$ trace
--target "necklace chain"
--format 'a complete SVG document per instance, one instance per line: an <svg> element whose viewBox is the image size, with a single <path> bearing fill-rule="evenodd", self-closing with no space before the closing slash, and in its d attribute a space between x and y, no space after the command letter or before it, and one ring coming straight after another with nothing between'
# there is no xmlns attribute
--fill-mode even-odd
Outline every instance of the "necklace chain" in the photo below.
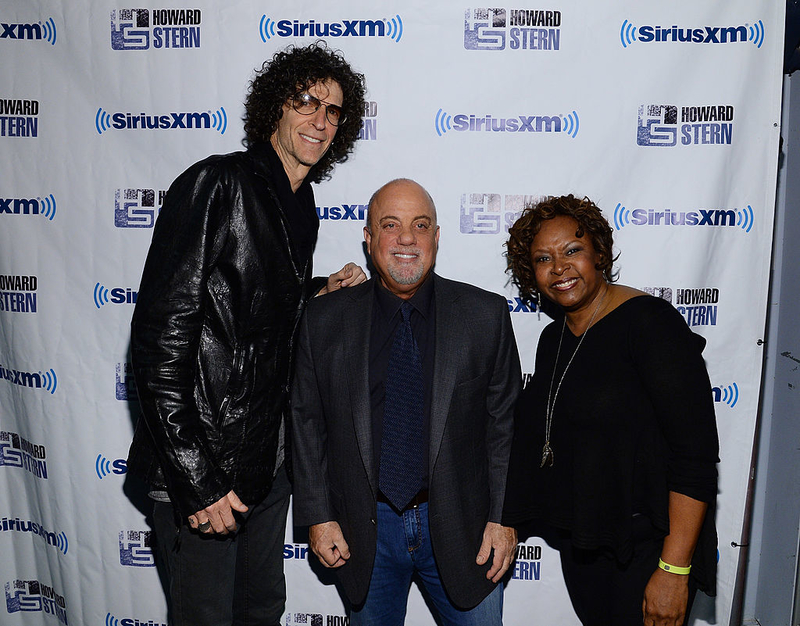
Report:
<svg viewBox="0 0 800 626"><path fill-rule="evenodd" d="M563 381L568 370L591 327L609 289L607 287L593 313L587 326L569 360L560 378L554 394L553 393L553 386L555 379L556 371L562 345L566 323L566 314L563 323L548 394L548 400L546 412L545 437L546 441L543 447L540 468L543 468L549 460L549 466L553 467L554 461L554 453L550 444L550 438L554 406Z"/></svg>

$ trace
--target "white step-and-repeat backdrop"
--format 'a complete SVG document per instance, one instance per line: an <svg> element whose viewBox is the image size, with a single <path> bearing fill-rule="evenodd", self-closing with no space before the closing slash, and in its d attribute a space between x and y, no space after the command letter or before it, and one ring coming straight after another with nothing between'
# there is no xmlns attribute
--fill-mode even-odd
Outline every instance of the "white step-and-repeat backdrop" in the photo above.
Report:
<svg viewBox="0 0 800 626"><path fill-rule="evenodd" d="M403 175L426 185L437 203L442 231L437 272L507 295L525 372L532 372L537 335L549 320L524 306L506 280L502 253L508 227L527 201L549 194L587 194L601 206L615 229L622 281L669 300L708 344L705 354L714 389L721 444L719 506L719 596L703 608L700 623L727 624L731 606L751 449L759 394L779 136L783 6L764 0L591 3L565 0L486 7L458 2L261 1L126 4L108 0L65 2L5 0L0 8L0 564L4 600L0 622L11 625L157 626L166 623L166 606L151 551L152 536L141 495L126 479L125 459L138 409L129 364L129 324L143 263L164 191L179 172L206 155L241 149L243 98L254 69L281 47L324 38L367 77L369 105L355 156L316 190L321 226L315 273L326 274L351 259L362 261L362 219L369 196L382 182ZM506 591L506 624L575 624L554 552L533 537L522 547ZM301 533L288 530L284 555L288 579L287 625L346 625L344 608L330 577L310 564ZM410 597L409 624L433 625L418 590ZM158 115L158 129L141 123Z"/></svg>

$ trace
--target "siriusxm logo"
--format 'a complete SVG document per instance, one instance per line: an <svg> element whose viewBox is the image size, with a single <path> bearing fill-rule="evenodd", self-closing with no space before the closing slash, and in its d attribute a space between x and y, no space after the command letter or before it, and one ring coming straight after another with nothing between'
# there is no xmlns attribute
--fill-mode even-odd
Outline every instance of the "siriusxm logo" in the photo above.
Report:
<svg viewBox="0 0 800 626"><path fill-rule="evenodd" d="M51 193L49 196L32 198L0 198L0 215L41 215L51 221L55 218L57 208L55 197Z"/></svg>
<svg viewBox="0 0 800 626"><path fill-rule="evenodd" d="M129 567L155 567L154 555L152 551L153 539L153 531L135 530L121 530L119 533L119 542L120 564Z"/></svg>
<svg viewBox="0 0 800 626"><path fill-rule="evenodd" d="M105 618L104 626L167 626L167 624L159 621L139 619L129 618L125 618L119 619L110 613L107 614Z"/></svg>
<svg viewBox="0 0 800 626"><path fill-rule="evenodd" d="M137 299L138 293L130 288L118 287L110 289L97 282L94 287L93 293L93 297L96 308L99 309L110 302L114 304L135 304Z"/></svg>
<svg viewBox="0 0 800 626"><path fill-rule="evenodd" d="M519 297L512 298L506 298L509 310L509 312L514 313L533 313L537 311L537 307L534 305L528 305Z"/></svg>
<svg viewBox="0 0 800 626"><path fill-rule="evenodd" d="M494 51L508 48L514 50L560 50L561 20L561 12L557 10L538 10L494 8L465 9L464 32L464 48L468 50Z"/></svg>
<svg viewBox="0 0 800 626"><path fill-rule="evenodd" d="M47 371L29 372L7 368L0 365L0 380L4 380L12 384L23 387L43 389L54 395L58 385L56 373L52 368Z"/></svg>
<svg viewBox="0 0 800 626"><path fill-rule="evenodd" d="M185 129L212 129L222 134L226 133L227 125L227 116L225 109L221 107L215 111L199 112L176 112L160 115L148 115L144 113L135 114L119 112L112 114L108 113L101 108L96 111L95 126L99 135L111 129L124 130L162 130Z"/></svg>
<svg viewBox="0 0 800 626"><path fill-rule="evenodd" d="M0 23L2 30L0 33L0 39L23 40L35 40L44 41L52 45L56 45L57 35L55 24L52 18L48 18L45 22L31 23Z"/></svg>
<svg viewBox="0 0 800 626"><path fill-rule="evenodd" d="M684 318L688 326L717 326L719 307L719 288L678 288L674 289L670 287L641 287L643 291L672 303L676 309Z"/></svg>
<svg viewBox="0 0 800 626"><path fill-rule="evenodd" d="M35 580L16 580L5 582L5 591L7 611L10 614L20 612L41 612L55 617L66 626L68 622L65 598L55 592L53 588Z"/></svg>
<svg viewBox="0 0 800 626"><path fill-rule="evenodd" d="M508 231L521 214L526 205L540 201L541 197L532 195L506 195L487 193L465 193L461 195L460 216L460 232L464 234L497 234Z"/></svg>
<svg viewBox="0 0 800 626"><path fill-rule="evenodd" d="M37 291L38 280L36 276L4 275L0 275L0 312L5 311L17 313L37 313Z"/></svg>
<svg viewBox="0 0 800 626"><path fill-rule="evenodd" d="M309 548L308 544L284 544L283 555L284 560L307 560Z"/></svg>
<svg viewBox="0 0 800 626"><path fill-rule="evenodd" d="M403 22L399 15L389 19L363 20L344 20L336 22L320 22L313 20L304 21L284 19L277 21L273 20L266 15L262 15L259 25L259 32L261 39L265 43L275 37L373 37L388 38L398 43L403 35Z"/></svg>
<svg viewBox="0 0 800 626"><path fill-rule="evenodd" d="M377 140L377 121L378 111L377 102L369 101L365 103L365 113L362 122L362 126L359 132L358 139L361 140Z"/></svg>
<svg viewBox="0 0 800 626"><path fill-rule="evenodd" d="M116 370L115 395L117 400L124 401L137 401L138 395L131 363L116 363Z"/></svg>
<svg viewBox="0 0 800 626"><path fill-rule="evenodd" d="M737 383L733 382L733 383L723 387L716 386L712 387L712 391L715 403L721 403L726 405L731 408L734 408L738 402L739 396L739 391Z"/></svg>
<svg viewBox="0 0 800 626"><path fill-rule="evenodd" d="M751 25L746 24L737 26L708 26L693 28L686 28L673 25L668 27L662 26L645 25L637 27L626 19L620 29L620 39L624 49L636 42L645 43L681 43L714 44L740 43L749 42L761 49L765 36L764 23L760 20Z"/></svg>
<svg viewBox="0 0 800 626"><path fill-rule="evenodd" d="M123 475L127 473L127 463L126 459L121 458L111 461L99 453L95 461L95 470L98 477L101 480L107 476L114 474L115 475Z"/></svg>
<svg viewBox="0 0 800 626"><path fill-rule="evenodd" d="M517 544L515 563L512 579L517 579L529 581L536 581L540 580L541 574L541 562L542 548L538 545L534 546L523 544Z"/></svg>
<svg viewBox="0 0 800 626"><path fill-rule="evenodd" d="M680 145L731 145L732 135L734 115L734 107L729 105L686 106L680 107L680 124L677 106L669 104L655 104L651 105L640 105L638 109L637 134L637 145L649 147L675 147L680 137Z"/></svg>
<svg viewBox="0 0 800 626"><path fill-rule="evenodd" d="M118 228L152 228L163 203L166 190L144 189L127 188L115 190L114 225ZM156 197L159 202L156 204Z"/></svg>
<svg viewBox="0 0 800 626"><path fill-rule="evenodd" d="M16 433L5 431L0 431L0 466L15 467L26 470L38 478L47 479L48 477L46 458L46 449L44 445L34 444L28 441Z"/></svg>
<svg viewBox="0 0 800 626"><path fill-rule="evenodd" d="M128 50L169 49L200 48L200 31L201 13L200 9L118 9L111 11L111 49L116 50Z"/></svg>
<svg viewBox="0 0 800 626"><path fill-rule="evenodd" d="M636 208L631 211L619 202L614 209L613 223L616 229L620 230L628 225L637 226L659 226L663 227L680 226L687 226L730 227L739 228L749 233L754 224L754 212L750 204L741 209L699 209L691 211L678 211L668 208L661 210L656 209Z"/></svg>
<svg viewBox="0 0 800 626"><path fill-rule="evenodd" d="M38 120L39 102L35 100L11 99L0 99L0 136L29 137L38 137Z"/></svg>
<svg viewBox="0 0 800 626"><path fill-rule="evenodd" d="M57 534L46 530L42 525L32 521L24 521L17 518L10 518L4 517L0 519L0 531L5 532L13 532L30 533L39 537L48 545L52 546L66 556L69 548L69 543L66 535L63 531Z"/></svg>
<svg viewBox="0 0 800 626"><path fill-rule="evenodd" d="M509 118L498 118L491 115L479 116L472 114L458 114L453 117L440 108L435 115L434 123L436 132L440 137L452 130L460 132L502 132L563 133L575 138L579 130L579 118L577 112L573 111L566 116L558 115L547 116L535 115L521 115Z"/></svg>
<svg viewBox="0 0 800 626"><path fill-rule="evenodd" d="M343 204L340 206L317 206L316 210L320 220L329 220L333 221L340 220L364 221L366 214L368 205L364 204Z"/></svg>

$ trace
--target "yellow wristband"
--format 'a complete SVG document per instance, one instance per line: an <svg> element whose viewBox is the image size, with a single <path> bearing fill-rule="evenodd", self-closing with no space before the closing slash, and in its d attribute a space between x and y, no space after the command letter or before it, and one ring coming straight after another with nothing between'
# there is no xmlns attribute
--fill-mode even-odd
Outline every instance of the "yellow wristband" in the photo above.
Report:
<svg viewBox="0 0 800 626"><path fill-rule="evenodd" d="M691 570L691 565L685 567L681 567L669 564L665 562L660 558L659 559L658 566L663 570L670 573L681 575L688 575Z"/></svg>

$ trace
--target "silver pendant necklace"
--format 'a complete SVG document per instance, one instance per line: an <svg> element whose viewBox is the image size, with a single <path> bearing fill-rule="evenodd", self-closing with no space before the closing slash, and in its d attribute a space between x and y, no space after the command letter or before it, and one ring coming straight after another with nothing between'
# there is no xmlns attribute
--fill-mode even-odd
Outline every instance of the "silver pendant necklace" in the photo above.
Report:
<svg viewBox="0 0 800 626"><path fill-rule="evenodd" d="M557 397L566 374L580 347L589 331L609 289L608 285L591 317L586 329L582 335L561 376L554 395L553 392L553 386L558 362L562 345L566 323L566 315L565 315L551 379L548 395L548 401L546 409L546 422L545 437L546 441L543 447L540 468L542 468L549 462L549 466L552 467L554 463L554 453L550 444L550 437L553 418L553 410Z"/></svg>

